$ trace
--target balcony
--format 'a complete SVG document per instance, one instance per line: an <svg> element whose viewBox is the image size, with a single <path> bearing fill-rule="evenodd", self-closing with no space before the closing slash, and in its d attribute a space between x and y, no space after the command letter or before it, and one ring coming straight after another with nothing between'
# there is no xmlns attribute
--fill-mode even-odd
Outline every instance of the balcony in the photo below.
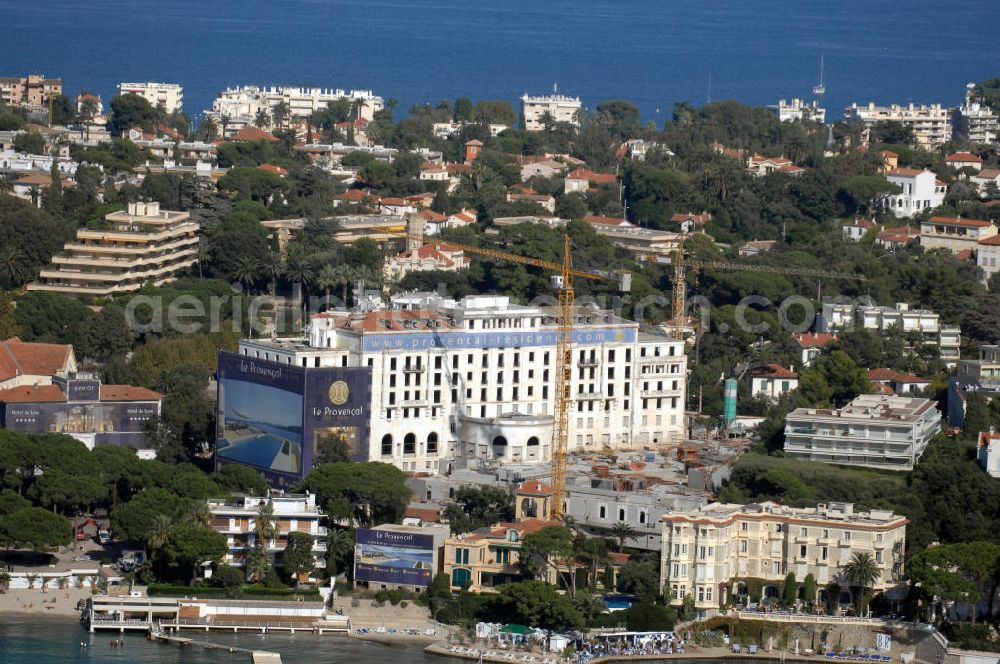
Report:
<svg viewBox="0 0 1000 664"><path fill-rule="evenodd" d="M595 367L599 365L599 361L596 359L580 359L576 362L578 367Z"/></svg>
<svg viewBox="0 0 1000 664"><path fill-rule="evenodd" d="M423 373L426 369L425 365L418 364L416 365L407 365L402 368L405 373Z"/></svg>

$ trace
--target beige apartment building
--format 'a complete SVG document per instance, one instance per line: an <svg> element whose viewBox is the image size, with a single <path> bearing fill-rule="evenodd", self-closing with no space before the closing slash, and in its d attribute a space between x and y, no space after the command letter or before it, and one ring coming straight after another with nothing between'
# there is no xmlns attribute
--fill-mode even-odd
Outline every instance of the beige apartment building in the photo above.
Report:
<svg viewBox="0 0 1000 664"><path fill-rule="evenodd" d="M818 504L815 508L793 508L770 502L746 505L714 503L693 509L667 512L662 518L661 585L673 593L672 604L679 606L685 597L692 596L700 617L712 616L732 598L746 595L749 578L763 581L762 598L778 598L786 575L792 571L800 584L809 573L815 578L819 602L849 603L851 590L843 577L845 567L855 553L868 553L881 571L873 586L876 592L889 590L902 582L906 518L887 510L855 512L851 503Z"/></svg>
<svg viewBox="0 0 1000 664"><path fill-rule="evenodd" d="M0 104L12 106L43 107L49 99L62 94L62 86L61 79L48 79L41 75L29 75L24 77L0 77Z"/></svg>
<svg viewBox="0 0 1000 664"><path fill-rule="evenodd" d="M52 263L40 272L39 280L28 285L28 290L56 292L71 296L90 297L107 297L137 290L146 284L161 285L174 279L180 271L197 264L199 224L191 221L187 212L160 210L158 203L130 203L127 211L116 211L105 216L107 229L84 228L77 231L76 239L64 245L64 250L52 258Z"/></svg>
<svg viewBox="0 0 1000 664"><path fill-rule="evenodd" d="M952 139L953 124L952 120L953 110L940 104L924 105L916 105L912 103L905 105L894 104L887 106L877 106L873 101L866 105L853 104L844 110L844 120L850 123L861 124L869 127L879 122L893 121L912 127L917 144L927 147L941 146Z"/></svg>

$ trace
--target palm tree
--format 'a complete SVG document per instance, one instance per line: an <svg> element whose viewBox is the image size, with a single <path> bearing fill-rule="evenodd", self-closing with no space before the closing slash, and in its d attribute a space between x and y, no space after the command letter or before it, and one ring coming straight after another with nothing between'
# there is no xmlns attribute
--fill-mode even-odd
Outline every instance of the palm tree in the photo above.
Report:
<svg viewBox="0 0 1000 664"><path fill-rule="evenodd" d="M38 578L38 574L34 573L28 573L25 575L28 583L28 589L33 589L35 580Z"/></svg>
<svg viewBox="0 0 1000 664"><path fill-rule="evenodd" d="M855 552L843 569L844 577L850 586L861 590L858 596L858 612L862 611L862 604L867 588L873 585L881 576L881 570L870 554L866 552Z"/></svg>
<svg viewBox="0 0 1000 664"><path fill-rule="evenodd" d="M253 284L256 282L260 274L260 269L258 260L253 257L245 254L238 259L233 275L237 280L247 288L248 292Z"/></svg>
<svg viewBox="0 0 1000 664"><path fill-rule="evenodd" d="M339 284L337 266L327 263L321 268L316 276L316 286L324 291L325 298L329 301L331 290Z"/></svg>
<svg viewBox="0 0 1000 664"><path fill-rule="evenodd" d="M210 507L205 502L198 502L192 506L185 516L185 521L193 525L205 528L210 527L213 515Z"/></svg>
<svg viewBox="0 0 1000 664"><path fill-rule="evenodd" d="M270 125L271 117L269 113L265 109L260 108L255 115L253 122L254 125L262 129Z"/></svg>
<svg viewBox="0 0 1000 664"><path fill-rule="evenodd" d="M10 286L15 287L20 286L24 281L24 271L21 260L21 256L14 246L6 245L0 252L0 279L6 280Z"/></svg>
<svg viewBox="0 0 1000 664"><path fill-rule="evenodd" d="M274 509L272 504L268 501L262 501L258 508L256 517L254 530L257 548L266 548L268 542L274 539L278 535L278 530L274 515Z"/></svg>
<svg viewBox="0 0 1000 664"><path fill-rule="evenodd" d="M349 288L357 276L354 268L346 263L342 263L335 266L336 284L342 286L342 294L343 306L347 307Z"/></svg>
<svg viewBox="0 0 1000 664"><path fill-rule="evenodd" d="M212 116L206 115L201 122L200 129L204 140L210 142L218 138L219 132L219 125Z"/></svg>
<svg viewBox="0 0 1000 664"><path fill-rule="evenodd" d="M150 552L150 557L157 559L158 573L163 570L159 568L160 562L157 554L168 541L174 524L171 518L164 514L156 514L150 526L145 535L147 545Z"/></svg>
<svg viewBox="0 0 1000 664"><path fill-rule="evenodd" d="M611 527L611 536L618 541L618 551L622 552L627 541L637 541L640 533L630 525L624 522L618 522Z"/></svg>
<svg viewBox="0 0 1000 664"><path fill-rule="evenodd" d="M270 568L270 560L266 549L260 548L253 548L247 555L247 568L249 579L255 583L259 583L267 574Z"/></svg>
<svg viewBox="0 0 1000 664"><path fill-rule="evenodd" d="M309 263L308 257L300 244L290 244L288 248L285 260L285 275L293 283L301 284L303 287L311 282L315 274L313 269Z"/></svg>
<svg viewBox="0 0 1000 664"><path fill-rule="evenodd" d="M276 296L276 289L278 277L283 273L283 261L279 251L270 250L260 263L260 270L262 274L270 279L270 294L272 298Z"/></svg>
<svg viewBox="0 0 1000 664"><path fill-rule="evenodd" d="M0 571L0 589L7 590L9 587L11 580L11 575L6 571Z"/></svg>
<svg viewBox="0 0 1000 664"><path fill-rule="evenodd" d="M355 542L352 532L347 529L333 528L328 532L327 543L328 560L332 563L334 563L332 573L337 574L340 569L340 563L349 559L350 554L354 552Z"/></svg>
<svg viewBox="0 0 1000 664"><path fill-rule="evenodd" d="M290 114L290 107L288 103L282 101L274 106L271 111L271 116L275 127L283 127L286 119Z"/></svg>

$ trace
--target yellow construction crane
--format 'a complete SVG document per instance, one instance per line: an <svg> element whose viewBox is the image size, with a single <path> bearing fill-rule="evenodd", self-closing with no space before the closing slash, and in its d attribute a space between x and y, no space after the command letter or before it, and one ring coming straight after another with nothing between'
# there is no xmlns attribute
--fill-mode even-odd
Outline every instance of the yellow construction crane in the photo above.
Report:
<svg viewBox="0 0 1000 664"><path fill-rule="evenodd" d="M865 282L868 278L858 274L799 267L785 267L751 264L746 264L724 261L690 261L685 258L683 249L678 249L672 256L673 271L672 316L674 323L674 336L678 338L684 336L682 332L686 301L686 271L706 269L729 271L741 271L771 273L800 276L849 280Z"/></svg>
<svg viewBox="0 0 1000 664"><path fill-rule="evenodd" d="M558 294L557 317L557 342L552 441L551 471L552 505L551 513L553 519L561 519L564 513L568 459L569 420L572 380L572 351L575 295L574 278L615 282L622 291L630 291L631 275L628 271L594 271L578 270L573 267L571 251L571 239L567 234L564 238L564 254L562 263L524 256L496 249L463 244L451 241L446 243L471 254L536 267L554 272L552 283ZM409 231L391 231L418 245L423 241L422 222L419 229L411 223Z"/></svg>

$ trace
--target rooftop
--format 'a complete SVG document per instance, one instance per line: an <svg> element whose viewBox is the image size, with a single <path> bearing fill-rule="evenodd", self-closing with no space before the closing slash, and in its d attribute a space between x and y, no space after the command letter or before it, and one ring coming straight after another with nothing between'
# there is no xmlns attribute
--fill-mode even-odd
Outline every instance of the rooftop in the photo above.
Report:
<svg viewBox="0 0 1000 664"><path fill-rule="evenodd" d="M811 508L794 508L770 501L758 503L742 504L726 503L711 503L690 511L669 513L664 515L663 521L690 521L700 523L716 521L725 523L740 519L751 520L780 518L795 522L802 521L841 523L853 526L868 526L903 525L908 522L906 518L887 510L872 510L868 512L855 512L853 503L821 503Z"/></svg>

